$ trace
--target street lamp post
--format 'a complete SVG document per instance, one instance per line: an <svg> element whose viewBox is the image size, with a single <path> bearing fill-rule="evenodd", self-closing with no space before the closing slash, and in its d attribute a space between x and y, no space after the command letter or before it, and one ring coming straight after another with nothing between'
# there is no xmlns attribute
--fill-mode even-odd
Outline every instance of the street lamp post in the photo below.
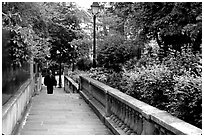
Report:
<svg viewBox="0 0 204 137"><path fill-rule="evenodd" d="M91 6L92 11L93 15L93 68L97 67L96 66L96 33L95 29L96 25L96 15L98 12L100 7L98 3L99 2L93 2L93 4Z"/></svg>
<svg viewBox="0 0 204 137"><path fill-rule="evenodd" d="M61 52L57 50L57 55L58 53L60 57L59 60L59 84L58 82L59 86L58 84L59 88L62 88L62 84L61 75Z"/></svg>

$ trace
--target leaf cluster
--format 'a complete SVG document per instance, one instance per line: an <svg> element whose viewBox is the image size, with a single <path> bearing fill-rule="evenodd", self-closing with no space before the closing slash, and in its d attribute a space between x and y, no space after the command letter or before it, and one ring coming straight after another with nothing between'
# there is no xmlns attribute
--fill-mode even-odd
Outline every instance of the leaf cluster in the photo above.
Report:
<svg viewBox="0 0 204 137"><path fill-rule="evenodd" d="M161 62L156 58L152 58L149 56L145 57L143 55L140 61L133 62L132 67L125 68L126 66L123 67L123 71L117 74L115 71L100 69L97 68L97 71L90 71L91 74L89 74L91 77L101 81L135 98L145 102L153 106L166 111L175 116L183 120L200 128L202 127L202 85L201 74L202 70L200 62L201 58L202 57L194 55L192 52L183 52L181 56L169 56Z"/></svg>
<svg viewBox="0 0 204 137"><path fill-rule="evenodd" d="M97 44L99 45L97 51L97 60L99 65L103 67L113 69L118 72L122 70L122 66L125 62L139 54L138 51L140 50L140 46L137 42L133 41L129 41L125 40L124 36L115 34L116 35L111 35L104 38L104 40L102 40Z"/></svg>
<svg viewBox="0 0 204 137"><path fill-rule="evenodd" d="M118 16L122 18L124 33L132 38L138 38L137 35L142 35L144 39L141 39L144 43L145 41L154 39L156 40L161 49L163 43L166 48L162 49L166 51L169 49L168 48L178 49L182 46L187 44L191 44L193 49L196 51L201 51L200 45L201 43L202 28L201 24L202 10L202 2L141 2L135 3L121 2L117 2L113 4L114 9L112 12Z"/></svg>
<svg viewBox="0 0 204 137"><path fill-rule="evenodd" d="M64 62L69 63L74 61L77 56L77 52L75 48L71 43L74 39L79 39L77 38L81 37L81 32L79 26L79 22L80 22L76 15L76 11L75 7L69 7L59 3L46 3L46 2L42 4L45 8L43 15L47 15L47 16L46 20L50 22L48 22L48 29L50 40L49 38L50 46L50 51L51 55L50 59L55 62ZM60 52L60 55L57 54L57 51Z"/></svg>
<svg viewBox="0 0 204 137"><path fill-rule="evenodd" d="M3 15L2 20L3 25L4 35L6 30L9 34L8 38L11 38L4 41L3 40L4 45L3 49L7 52L4 53L9 55L9 56L5 57L11 61L12 66L16 66L20 67L21 66L23 62L25 62L29 61L31 55L33 55L36 60L43 60L45 53L47 53L47 48L46 46L48 45L46 37L47 33L45 25L45 23L40 15L40 5L37 3L11 2L5 2L2 6Z"/></svg>

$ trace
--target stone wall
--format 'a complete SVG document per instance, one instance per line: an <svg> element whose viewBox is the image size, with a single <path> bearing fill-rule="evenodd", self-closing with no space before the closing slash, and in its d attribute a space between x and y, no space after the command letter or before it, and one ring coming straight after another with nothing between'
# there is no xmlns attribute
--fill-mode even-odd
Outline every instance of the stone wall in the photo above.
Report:
<svg viewBox="0 0 204 137"><path fill-rule="evenodd" d="M64 91L67 93L78 93L79 86L78 85L75 81L74 83L74 80L73 80L67 76L64 76Z"/></svg>
<svg viewBox="0 0 204 137"><path fill-rule="evenodd" d="M15 128L17 128L18 124L23 116L31 100L32 96L36 94L42 87L41 82L41 76L37 78L37 81L34 81L34 78L32 79L27 80L19 89L16 93L6 104L2 106L2 134L8 135L13 134Z"/></svg>

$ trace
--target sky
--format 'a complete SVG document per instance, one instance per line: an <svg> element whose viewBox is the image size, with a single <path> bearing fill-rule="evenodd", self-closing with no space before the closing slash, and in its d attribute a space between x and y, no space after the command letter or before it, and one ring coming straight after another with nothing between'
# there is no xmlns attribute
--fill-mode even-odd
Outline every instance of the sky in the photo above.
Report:
<svg viewBox="0 0 204 137"><path fill-rule="evenodd" d="M86 9L90 8L91 5L93 1L83 0L77 0L76 3L81 7L85 8Z"/></svg>

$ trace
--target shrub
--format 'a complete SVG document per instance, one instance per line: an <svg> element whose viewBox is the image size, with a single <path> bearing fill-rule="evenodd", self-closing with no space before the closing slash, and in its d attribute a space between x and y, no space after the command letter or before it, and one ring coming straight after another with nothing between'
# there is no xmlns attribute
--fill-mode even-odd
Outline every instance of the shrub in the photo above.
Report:
<svg viewBox="0 0 204 137"><path fill-rule="evenodd" d="M177 76L174 78L176 82L174 87L174 91L171 95L171 99L169 104L168 107L168 111L172 114L200 128L202 128L202 86L202 82L201 77L195 77L189 74L189 72L184 75L180 76Z"/></svg>
<svg viewBox="0 0 204 137"><path fill-rule="evenodd" d="M168 67L175 75L185 75L185 74L187 71L191 73L191 75L197 76L201 76L202 69L201 56L198 54L193 54L190 49L188 52L184 52L173 55L170 55L165 58L164 58L162 63Z"/></svg>
<svg viewBox="0 0 204 137"><path fill-rule="evenodd" d="M107 78L110 73L111 75L112 70L109 70L105 68L99 67L95 68L91 68L91 69L88 73L89 77L90 77L99 81L104 82L102 83L107 83Z"/></svg>
<svg viewBox="0 0 204 137"><path fill-rule="evenodd" d="M126 86L126 84L124 82L122 72L118 73L117 73L113 70L100 67L96 68L92 68L88 73L89 77L90 77L106 84L112 87L116 88L120 90L124 90L122 88L122 85Z"/></svg>
<svg viewBox="0 0 204 137"><path fill-rule="evenodd" d="M171 92L173 89L174 82L173 77L171 73L168 69L168 68L162 65L156 65L152 66L148 66L147 68L137 68L133 71L128 72L124 73L124 78L122 79L126 79L127 86L126 93L149 104L161 109L164 109L166 103L168 103L168 92Z"/></svg>
<svg viewBox="0 0 204 137"><path fill-rule="evenodd" d="M76 64L76 65L79 70L84 70L82 71L89 70L90 69L92 65L92 61L88 58L82 58L80 59L79 59L77 63Z"/></svg>
<svg viewBox="0 0 204 137"><path fill-rule="evenodd" d="M79 83L80 79L79 80L79 75L84 74L82 75L88 74L84 71L78 70L77 69L74 71L68 71L68 76L74 80L75 82Z"/></svg>
<svg viewBox="0 0 204 137"><path fill-rule="evenodd" d="M138 55L140 50L140 48L138 45L134 44L134 41L125 41L124 36L119 35L117 34L118 35L107 36L104 40L100 42L98 51L98 55L97 60L100 67L105 67L105 68L114 70L116 72L120 72L122 69L123 64L131 58Z"/></svg>
<svg viewBox="0 0 204 137"><path fill-rule="evenodd" d="M176 55L170 55L161 62L158 60L156 56L152 58L153 57L143 56L140 60L134 59L126 63L123 70L120 73L101 68L94 73L92 77L122 91L123 92L133 97L149 104L160 109L164 110L177 117L183 120L200 128L202 128L202 81L201 74L202 70L201 68L200 57L197 55L191 54L191 51L187 53L183 53Z"/></svg>
<svg viewBox="0 0 204 137"><path fill-rule="evenodd" d="M165 110L171 114L183 120L200 128L202 127L202 91L201 86L202 88L202 82L201 77L196 77L189 72L185 72L185 74L181 75L176 75L167 67L163 65L157 65L153 66L149 66L146 68L138 68L134 70L124 73L122 79L127 85L123 87L123 92L149 104L160 109Z"/></svg>
<svg viewBox="0 0 204 137"><path fill-rule="evenodd" d="M124 59L125 49L121 49L124 47L121 47L122 43L123 43L124 39L123 37L119 35L114 35L116 36L111 36L104 39L101 43L99 47L97 60L99 65L106 68L111 69L115 69L116 71L120 71L120 64ZM121 58L122 60L120 60ZM122 51L124 52L121 52Z"/></svg>
<svg viewBox="0 0 204 137"><path fill-rule="evenodd" d="M107 76L107 84L112 87L117 88L119 90L123 91L123 90L122 86L125 85L126 85L124 80L122 79L122 75L123 73L122 72L116 73L117 72L113 72L108 75Z"/></svg>

